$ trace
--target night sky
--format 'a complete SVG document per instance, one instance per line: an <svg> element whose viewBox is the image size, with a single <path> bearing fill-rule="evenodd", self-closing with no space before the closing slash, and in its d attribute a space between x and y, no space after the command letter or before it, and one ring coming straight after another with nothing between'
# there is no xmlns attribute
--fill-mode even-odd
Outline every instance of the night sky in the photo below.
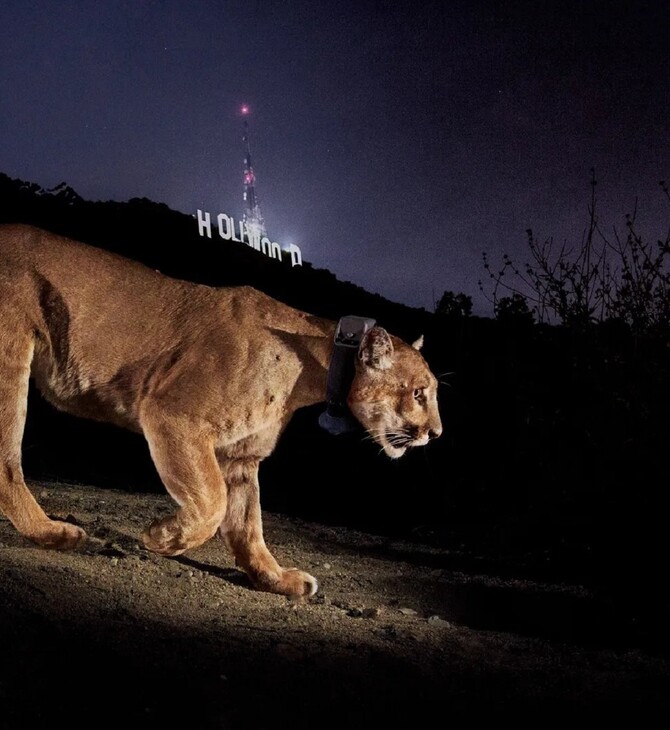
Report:
<svg viewBox="0 0 670 730"><path fill-rule="evenodd" d="M49 188L64 180L86 199L121 200L143 196L189 214L200 209L242 217L242 102L251 105L251 142L259 199L272 240L297 243L308 261L396 301L429 308L446 288L472 295L477 313L492 313L478 292L484 250L496 261L505 251L525 261L527 227L543 238L579 240L587 218L590 168L596 168L602 227L622 226L623 214L632 210L636 200L643 230L656 239L666 234L670 213L657 181L670 178L670 2L564 1L553 2L348 0L245 0L130 0L113 2L4 0L0 6L0 172ZM212 245L234 245L213 238Z"/></svg>

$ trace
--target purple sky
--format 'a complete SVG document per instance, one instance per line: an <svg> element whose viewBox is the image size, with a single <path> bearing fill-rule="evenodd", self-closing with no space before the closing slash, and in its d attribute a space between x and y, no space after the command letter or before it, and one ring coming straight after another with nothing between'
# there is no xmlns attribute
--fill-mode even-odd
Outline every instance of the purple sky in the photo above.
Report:
<svg viewBox="0 0 670 730"><path fill-rule="evenodd" d="M472 295L479 313L491 314L477 287L483 250L495 261L505 252L526 260L526 228L533 228L538 237L579 238L586 221L590 167L596 168L603 226L610 229L638 201L639 219L654 238L663 236L670 221L670 206L663 198L657 181L670 178L670 5L666 2L571 1L543 2L359 0L352 2L249 0L121 0L114 2L5 0L0 6L0 171L48 187L65 180L86 199L122 200L144 196L181 211L242 214L242 123L238 111L243 102L250 104L252 147L259 199L272 239L301 246L305 260L394 300L429 308L446 288Z"/></svg>

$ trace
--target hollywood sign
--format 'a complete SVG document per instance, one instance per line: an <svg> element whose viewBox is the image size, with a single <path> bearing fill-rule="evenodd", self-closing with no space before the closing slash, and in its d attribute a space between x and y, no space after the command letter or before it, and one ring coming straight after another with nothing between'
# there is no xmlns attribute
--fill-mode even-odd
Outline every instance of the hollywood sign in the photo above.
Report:
<svg viewBox="0 0 670 730"><path fill-rule="evenodd" d="M272 241L266 236L261 236L259 231L252 226L248 226L242 221L236 221L230 216L221 212L217 217L217 229L220 239L243 243L272 258L282 261L282 249L279 243ZM197 218L199 235L212 239L212 223L210 213L197 209ZM301 249L296 244L290 244L285 248L290 253L292 266L302 265Z"/></svg>

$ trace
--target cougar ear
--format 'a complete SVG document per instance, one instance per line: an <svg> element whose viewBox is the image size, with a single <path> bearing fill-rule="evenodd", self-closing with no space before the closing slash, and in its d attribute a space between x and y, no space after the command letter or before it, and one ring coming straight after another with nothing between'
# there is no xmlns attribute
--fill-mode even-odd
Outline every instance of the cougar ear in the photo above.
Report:
<svg viewBox="0 0 670 730"><path fill-rule="evenodd" d="M359 357L362 362L369 367L384 370L390 368L392 364L394 352L393 344L389 335L384 328L375 326L366 333L361 343L359 350Z"/></svg>
<svg viewBox="0 0 670 730"><path fill-rule="evenodd" d="M412 343L412 348L413 348L418 351L423 347L424 342L424 338L423 333L419 338Z"/></svg>

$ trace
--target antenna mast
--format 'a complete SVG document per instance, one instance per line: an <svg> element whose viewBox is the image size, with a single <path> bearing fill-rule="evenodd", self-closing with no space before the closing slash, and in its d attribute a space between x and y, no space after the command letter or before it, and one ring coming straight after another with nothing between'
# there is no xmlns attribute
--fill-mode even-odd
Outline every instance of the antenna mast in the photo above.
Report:
<svg viewBox="0 0 670 730"><path fill-rule="evenodd" d="M252 166L250 149L248 117L250 110L247 105L242 105L241 112L244 118L244 132L243 141L245 145L244 174L244 192L243 197L245 206L244 217L244 223L247 230L249 238L255 238L256 240L267 235L264 220L255 190L255 177Z"/></svg>

